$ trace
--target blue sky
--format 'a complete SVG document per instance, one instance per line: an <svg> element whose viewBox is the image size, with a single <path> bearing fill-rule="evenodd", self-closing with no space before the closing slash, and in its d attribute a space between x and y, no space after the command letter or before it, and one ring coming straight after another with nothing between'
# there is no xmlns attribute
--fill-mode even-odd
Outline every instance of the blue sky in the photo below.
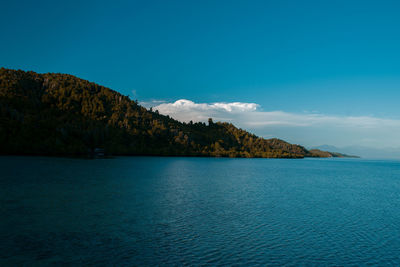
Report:
<svg viewBox="0 0 400 267"><path fill-rule="evenodd" d="M321 116L342 118L359 117L400 120L399 100L400 96L400 21L399 17L400 5L398 1L197 1L147 1L5 1L0 10L0 20L2 27L0 42L0 63L3 67L36 71L69 73L104 85L144 102L159 100L171 103L184 98L197 103L256 103L258 111L270 112L277 111L300 115L317 114ZM258 135L281 135L293 142L304 142L308 145L314 145L312 136L302 127L303 134L284 134L288 129L252 128ZM337 132L338 137L317 141L340 145L345 145L361 138L349 130L348 134ZM332 135L321 128L312 130L319 134ZM400 146L393 138L384 145ZM243 123L232 116L231 122Z"/></svg>

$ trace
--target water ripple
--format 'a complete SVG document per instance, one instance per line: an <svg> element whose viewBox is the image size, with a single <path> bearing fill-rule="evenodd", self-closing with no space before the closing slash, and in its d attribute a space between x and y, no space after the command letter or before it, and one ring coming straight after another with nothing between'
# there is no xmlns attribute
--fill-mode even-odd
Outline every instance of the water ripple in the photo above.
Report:
<svg viewBox="0 0 400 267"><path fill-rule="evenodd" d="M28 265L171 266L311 266L400 265L400 206L398 202L400 194L400 173L397 162L352 160L298 160L151 158L129 157L110 160L85 160L18 157L3 157L0 163L4 175L0 179L0 195L2 218L0 225L0 266Z"/></svg>

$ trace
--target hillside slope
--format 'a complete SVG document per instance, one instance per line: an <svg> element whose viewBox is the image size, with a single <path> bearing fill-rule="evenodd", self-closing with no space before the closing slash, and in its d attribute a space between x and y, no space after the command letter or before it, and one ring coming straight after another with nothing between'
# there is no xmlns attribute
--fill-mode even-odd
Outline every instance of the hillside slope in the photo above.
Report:
<svg viewBox="0 0 400 267"><path fill-rule="evenodd" d="M309 151L312 155L314 157L318 157L335 158L360 158L359 156L343 154L344 153L335 152L323 151L319 149L310 149Z"/></svg>
<svg viewBox="0 0 400 267"><path fill-rule="evenodd" d="M312 155L305 147L290 144L278 139L263 139L227 123L213 123L211 119L208 125L201 123L182 123L171 118L148 110L126 96L107 88L71 75L49 73L45 74L0 68L0 153L5 154L68 155L85 155L97 148L103 148L109 155L144 155L197 156L300 158Z"/></svg>

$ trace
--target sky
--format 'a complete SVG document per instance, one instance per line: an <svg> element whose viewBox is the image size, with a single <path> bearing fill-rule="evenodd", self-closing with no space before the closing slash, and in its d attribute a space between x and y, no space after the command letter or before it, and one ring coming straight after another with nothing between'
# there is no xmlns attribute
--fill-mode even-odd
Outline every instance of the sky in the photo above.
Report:
<svg viewBox="0 0 400 267"><path fill-rule="evenodd" d="M75 1L3 1L0 10L0 66L15 69L32 70L40 73L51 72L68 73L106 86L138 100L147 107L153 106L163 113L185 121L203 120L211 116L216 120L227 120L260 136L280 138L309 147L326 144L342 147L354 145L373 147L400 147L400 111L398 102L400 98L400 1L295 1L276 0L248 1Z"/></svg>

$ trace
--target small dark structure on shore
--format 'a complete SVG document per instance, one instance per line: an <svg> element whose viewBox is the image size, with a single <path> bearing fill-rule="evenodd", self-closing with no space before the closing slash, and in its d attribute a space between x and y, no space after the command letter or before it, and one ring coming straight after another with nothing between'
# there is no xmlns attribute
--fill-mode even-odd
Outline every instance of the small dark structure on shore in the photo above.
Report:
<svg viewBox="0 0 400 267"><path fill-rule="evenodd" d="M105 149L101 148L95 148L89 151L89 157L92 158L105 158L106 156Z"/></svg>

